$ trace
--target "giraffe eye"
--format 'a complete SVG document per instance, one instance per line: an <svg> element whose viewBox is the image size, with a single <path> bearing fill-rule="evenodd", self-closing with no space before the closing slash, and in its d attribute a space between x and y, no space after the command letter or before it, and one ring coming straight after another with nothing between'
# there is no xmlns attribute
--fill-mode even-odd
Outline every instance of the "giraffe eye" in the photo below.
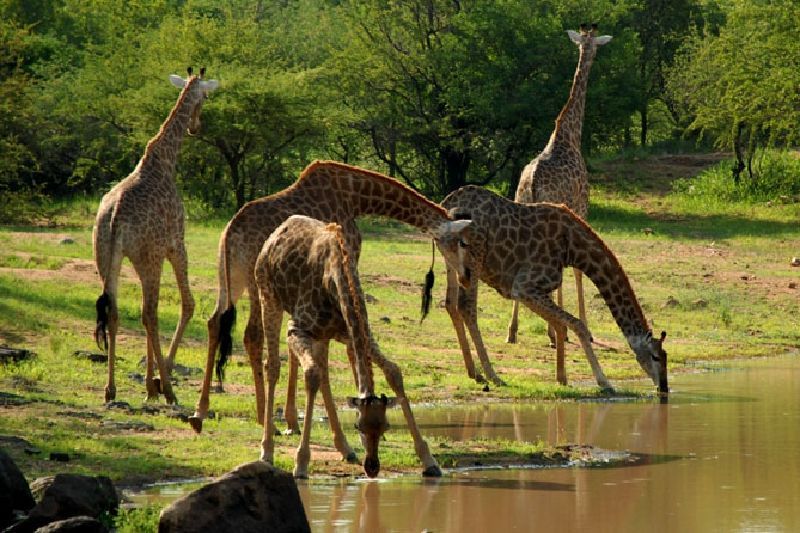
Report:
<svg viewBox="0 0 800 533"><path fill-rule="evenodd" d="M463 248L467 248L469 245L463 239L459 239L458 243L459 247Z"/></svg>

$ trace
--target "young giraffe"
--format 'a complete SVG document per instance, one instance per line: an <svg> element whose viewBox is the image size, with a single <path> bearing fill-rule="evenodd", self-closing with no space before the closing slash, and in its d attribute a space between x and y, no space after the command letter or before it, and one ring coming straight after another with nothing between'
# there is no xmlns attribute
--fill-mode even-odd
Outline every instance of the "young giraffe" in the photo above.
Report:
<svg viewBox="0 0 800 533"><path fill-rule="evenodd" d="M579 58L568 100L556 120L554 130L547 145L541 153L523 169L514 200L520 203L548 202L565 204L579 216L586 219L588 208L588 173L581 152L581 142L586 93L590 70L598 47L608 43L612 36L596 36L597 25L593 24L590 30L586 24L581 24L579 33L571 30L567 32L570 38L579 48ZM578 299L579 318L586 323L586 315L581 273L573 268ZM519 302L514 301L511 320L508 327L507 342L515 343L517 338ZM559 306L563 306L562 289L560 284L557 291ZM551 340L556 345L553 330L548 329ZM563 353L563 338L558 345L559 353ZM566 383L566 377L559 375L559 382Z"/></svg>
<svg viewBox="0 0 800 533"><path fill-rule="evenodd" d="M463 267L469 278L458 283L448 264L448 287L446 306L456 329L460 346L468 368L473 365L464 329L465 321L487 377L495 377L477 326L477 280L482 280L505 297L518 300L558 329L571 329L578 336L599 387L611 390L611 386L600 367L591 345L591 335L585 323L560 308L552 301L551 294L561 282L564 267L571 266L580 270L595 284L635 354L638 362L662 393L667 393L666 353L662 348L665 332L658 339L654 337L629 281L617 259L601 239L584 221L565 206L547 203L518 204L479 187L467 186L448 195L441 204L456 218L471 218L472 224L464 230L462 238L472 257Z"/></svg>
<svg viewBox="0 0 800 533"><path fill-rule="evenodd" d="M381 215L404 222L430 233L449 219L446 210L396 180L372 171L332 161L315 161L305 168L295 183L283 191L245 204L226 226L219 243L218 277L219 289L216 306L207 324L209 334L207 361L200 397L190 423L197 433L202 430L202 422L209 410L209 396L216 352L219 346L220 356L217 366L218 378L232 347L231 332L235 304L246 289L250 297L250 315L244 334L244 343L254 377L258 421L263 424L264 394L262 356L264 337L253 267L265 241L276 228L291 215L299 214L342 225L346 239L357 259L360 249L360 235L355 223L356 218L363 215ZM297 428L296 420L288 419L290 428ZM294 414L294 408L286 408L287 417Z"/></svg>
<svg viewBox="0 0 800 533"><path fill-rule="evenodd" d="M187 323L193 314L194 301L190 292L187 273L187 256L184 243L184 208L173 177L179 150L186 130L191 134L199 130L202 103L211 91L217 89L218 81L202 79L204 68L197 77L192 75L186 80L173 74L169 81L182 90L175 105L155 137L150 140L136 168L103 197L99 207L93 232L93 246L96 265L103 284L103 292L96 302L97 320L95 341L108 351L108 380L105 390L105 402L114 401L116 393L114 373L118 324L117 287L123 257L129 258L142 284L142 320L147 338L146 390L148 400L157 399L160 389L168 403L177 403L169 378L177 348ZM172 264L181 297L180 319L171 342L167 360L163 361L159 340L157 310L162 266L165 258ZM153 366L158 366L159 378L154 380Z"/></svg>
<svg viewBox="0 0 800 533"><path fill-rule="evenodd" d="M306 477L310 454L309 446L314 403L317 390L321 387L336 447L347 461L356 458L340 427L329 383L328 366L328 344L332 338L344 343L353 357L359 396L349 400L359 411L357 426L365 448L364 470L368 477L376 477L379 471L378 447L380 438L387 429L386 408L394 402L382 395L380 399L375 395L372 368L373 361L382 369L401 406L418 455L424 466L423 476L440 476L441 472L420 433L404 391L402 372L397 366L382 355L370 332L366 306L358 275L355 251L347 242L343 228L335 223L327 223L301 215L294 215L281 224L267 240L256 262L255 274L268 353L266 364L267 392L261 459L272 464L274 447L274 422L273 418L275 387L280 373L279 340L283 311L291 314L287 336L290 361L297 359L304 370L306 387L305 422L295 461L294 477ZM469 221L446 223L435 232L445 254L452 259L453 244Z"/></svg>

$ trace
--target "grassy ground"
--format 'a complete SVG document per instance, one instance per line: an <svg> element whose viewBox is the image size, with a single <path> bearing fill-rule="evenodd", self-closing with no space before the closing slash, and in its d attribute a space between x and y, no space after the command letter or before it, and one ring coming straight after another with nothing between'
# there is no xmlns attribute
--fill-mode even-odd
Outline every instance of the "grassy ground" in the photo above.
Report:
<svg viewBox="0 0 800 533"><path fill-rule="evenodd" d="M206 321L216 301L216 243L226 220L190 221L187 232L191 285L198 305L178 355L179 363L190 369L178 378L176 390L182 409L162 407L142 409L144 338L140 320L140 290L129 264L124 267L119 301L122 322L117 373L117 397L132 407L110 409L102 405L107 366L74 355L75 350L93 350L94 303L101 289L92 262L91 233L96 200L76 201L64 215L37 226L0 228L0 344L31 349L38 355L30 361L0 365L0 435L19 437L2 441L29 478L66 471L108 475L121 484L218 475L258 456L261 431L256 425L251 373L242 350L243 317L236 328L235 358L227 373L226 393L210 397L216 415L197 436L182 419L197 400L206 347ZM666 330L671 373L694 371L706 360L796 353L800 347L799 269L789 266L793 256L800 256L800 203L721 204L670 193L673 179L690 176L719 159L715 156L666 156L593 162L590 221L620 259L655 330ZM567 370L571 385L563 387L554 384L555 363L542 320L523 311L518 345L504 343L511 303L482 286L480 298L480 325L495 368L509 385L485 391L466 377L452 326L443 306L445 276L441 257L436 262L435 310L419 324L419 285L430 263L431 243L405 227L369 220L361 222L365 234L360 270L373 330L384 353L400 364L412 405L449 402L549 400L600 395L582 352L574 342L568 345ZM587 285L589 323L603 368L619 392L654 402L651 388L593 286ZM481 456L484 464L520 460L546 450L539 443L481 442L457 443L436 439L431 448L444 466ZM381 447L384 472L419 471L420 467L397 411L393 413L394 427ZM342 463L333 449L326 424L314 424L311 474L356 474L359 468ZM160 307L162 346L166 347L177 320L179 299L170 267L165 266ZM355 391L342 347L334 345L330 354L334 395L341 401ZM298 437L278 437L277 465L290 470ZM352 426L353 412L345 412L342 420L352 446L361 449ZM566 275L566 308L575 310L572 276ZM51 452L68 452L73 459L66 464L46 460ZM247 301L243 301L238 316L247 317ZM285 384L282 380L277 403L282 404ZM381 378L377 390L389 392Z"/></svg>

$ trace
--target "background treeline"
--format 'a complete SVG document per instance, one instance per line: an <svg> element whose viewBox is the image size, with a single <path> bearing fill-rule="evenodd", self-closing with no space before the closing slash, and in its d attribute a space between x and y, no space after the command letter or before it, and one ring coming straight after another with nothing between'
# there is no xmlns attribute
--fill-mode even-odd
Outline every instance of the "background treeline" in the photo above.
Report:
<svg viewBox="0 0 800 533"><path fill-rule="evenodd" d="M189 0L0 0L0 206L0 220L14 218L12 206L21 200L101 193L132 170L148 139L154 134L178 96L166 75L204 66L222 85L203 109L203 133L183 145L178 180L188 199L204 208L228 213L247 200L280 190L313 158L331 158L389 173L436 199L467 183L489 184L512 195L521 168L541 150L566 99L577 60L577 50L564 33L584 22L599 22L601 32L615 38L598 52L591 76L583 138L587 154L676 142L704 142L735 151L740 160L736 180L754 180L753 155L766 146L788 147L797 142L800 119L800 54L792 36L800 10L797 0Z"/></svg>

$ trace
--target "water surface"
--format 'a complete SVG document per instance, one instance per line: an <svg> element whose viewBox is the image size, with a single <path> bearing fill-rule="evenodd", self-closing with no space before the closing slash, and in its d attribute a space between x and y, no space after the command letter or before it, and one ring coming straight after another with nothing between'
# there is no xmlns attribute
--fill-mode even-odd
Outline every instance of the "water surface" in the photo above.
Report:
<svg viewBox="0 0 800 533"><path fill-rule="evenodd" d="M800 363L796 357L737 364L734 369L673 377L673 395L668 405L651 402L618 403L492 404L453 408L418 409L415 413L425 436L444 435L455 439L481 437L547 442L551 444L578 443L639 454L645 459L634 466L595 468L510 469L449 471L440 480L426 480L416 476L374 480L310 480L297 483L314 532L527 531L704 531L800 531ZM401 431L399 420L392 431Z"/></svg>

